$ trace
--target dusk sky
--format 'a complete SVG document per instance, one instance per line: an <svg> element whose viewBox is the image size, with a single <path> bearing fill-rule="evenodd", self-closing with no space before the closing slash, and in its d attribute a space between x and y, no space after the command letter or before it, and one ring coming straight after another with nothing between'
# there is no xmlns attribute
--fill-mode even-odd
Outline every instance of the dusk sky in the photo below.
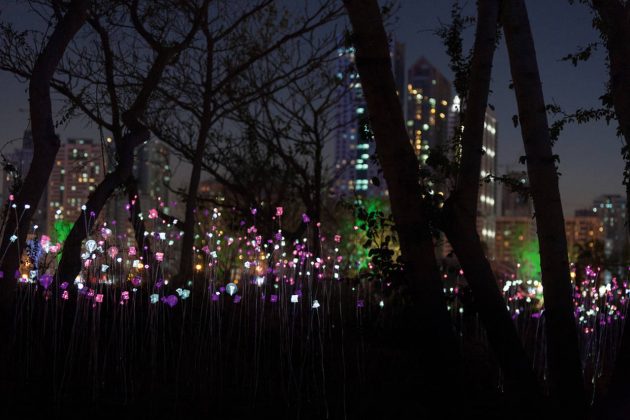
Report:
<svg viewBox="0 0 630 420"><path fill-rule="evenodd" d="M598 98L603 92L607 75L602 52L595 54L590 61L575 68L569 63L560 61L561 57L575 51L577 47L597 40L597 33L591 28L591 17L586 7L579 5L572 6L566 1L549 2L538 0L528 2L530 17L533 28L546 103L555 102L569 112L579 107L599 106ZM554 149L560 157L560 183L565 214L570 216L575 209L589 206L595 196L605 193L623 193L622 176L623 163L620 155L621 141L616 137L614 126L608 127L603 123L592 123L582 126L568 126ZM406 67L410 66L422 54L452 80L452 75L448 67L448 59L441 41L434 33L440 22L448 23L450 16L451 1L401 0L398 17L390 26L397 38L406 44ZM507 88L511 80L505 45L502 41L495 57L491 102L495 106L499 124L499 172L504 172L508 168L524 171L524 166L518 164L518 159L523 153L520 129L513 126L511 117L517 113L514 92ZM1 145L21 136L28 123L26 85L18 83L15 77L2 72L0 76L1 91L0 106ZM3 19L25 23L36 19L32 16L19 16L14 1L0 0ZM98 137L96 128L85 128L83 122L78 121L60 133L62 138L77 136ZM468 46L470 46L474 28L467 32ZM469 1L466 8L472 12L474 1Z"/></svg>

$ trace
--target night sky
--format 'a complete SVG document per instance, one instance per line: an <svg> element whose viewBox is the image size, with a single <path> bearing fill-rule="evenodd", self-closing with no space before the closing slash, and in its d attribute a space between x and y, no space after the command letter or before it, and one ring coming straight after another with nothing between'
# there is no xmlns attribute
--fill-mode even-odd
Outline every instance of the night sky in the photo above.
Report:
<svg viewBox="0 0 630 420"><path fill-rule="evenodd" d="M534 36L546 103L555 102L568 112L580 107L595 107L600 105L598 98L603 94L607 77L603 51L597 52L589 61L574 68L571 63L559 61L562 57L577 50L576 46L583 46L598 40L598 35L591 27L591 15L585 6L577 5L571 6L567 0L554 1L530 0L527 4ZM562 134L554 150L560 157L559 170L562 174L560 184L565 214L572 215L575 209L589 206L593 198L601 193L623 193L622 178L623 162L620 154L621 140L616 136L614 124L608 127L604 122L578 126L568 126ZM420 56L424 55L452 81L452 74L448 68L448 58L440 39L433 34L440 21L448 24L450 16L451 1L401 0L397 23L392 21L391 28L400 40L406 44L407 68ZM500 173L506 169L525 170L525 166L518 164L518 157L524 154L520 129L513 126L512 117L517 111L514 92L508 88L511 78L505 43L501 42L494 60L492 94L489 101L495 106L499 125L499 139L498 152ZM467 46L471 47L474 27L469 29ZM465 2L468 11L473 12L475 1Z"/></svg>
<svg viewBox="0 0 630 420"><path fill-rule="evenodd" d="M561 57L575 51L577 47L598 40L597 33L591 28L591 17L586 7L579 5L572 6L565 0L551 2L539 0L529 0L528 7L533 28L546 103L555 102L569 112L579 107L599 106L598 97L603 93L607 75L602 51L595 54L588 63L583 63L576 68L569 63L560 61ZM575 209L589 206L595 196L605 193L622 193L623 187L621 183L623 164L620 154L621 142L616 136L614 126L608 127L603 123L592 123L582 126L570 126L563 132L554 152L560 155L561 190L565 214L570 216ZM450 16L451 1L401 0L397 19L390 23L390 28L398 39L406 44L406 67L410 66L422 54L452 80L452 75L448 68L448 59L441 41L434 33L440 22L448 23ZM518 164L518 159L523 153L520 129L512 125L512 116L517 113L514 92L508 88L511 79L505 46L502 41L495 57L491 102L495 106L499 125L499 171L504 173L507 168L524 171L524 166ZM28 123L26 85L18 83L13 76L0 71L0 84L2 91L0 98L0 145L21 136ZM26 25L37 21L33 16L23 16L12 1L0 0L1 18ZM62 138L81 136L98 137L97 129L85 127L83 122L77 121L60 133ZM472 43L473 27L467 35L468 47ZM468 11L473 11L474 1L466 2Z"/></svg>

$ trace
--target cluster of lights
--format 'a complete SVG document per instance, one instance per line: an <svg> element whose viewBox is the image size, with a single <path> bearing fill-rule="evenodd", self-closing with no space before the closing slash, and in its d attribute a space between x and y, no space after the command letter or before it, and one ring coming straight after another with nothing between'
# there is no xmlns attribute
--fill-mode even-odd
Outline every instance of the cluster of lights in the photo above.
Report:
<svg viewBox="0 0 630 420"><path fill-rule="evenodd" d="M274 304L285 300L296 305L307 304L313 309L320 308L322 300L316 296L316 289L310 289L313 281L320 282L341 281L345 267L338 246L342 237L337 233L332 239L333 248L328 255L316 256L309 250L306 237L288 245L280 228L268 240L259 235L256 227L242 224L244 231L233 235L226 234L219 226L221 213L217 208L204 212L209 231L201 236L206 244L194 249L195 261L192 279L171 293L167 292L168 279L162 277L160 267L167 263L167 256L174 252L170 249L184 233L176 229L176 221L167 222L159 218L157 209L148 210L148 228L145 237L152 241L153 254L148 254L140 247L126 245L127 239L115 232L115 223L103 224L83 243L82 270L73 283L53 284L56 257L63 247L62 243L52 244L50 237L44 235L29 241L31 250L36 250L34 260L22 269L27 271L20 274L19 283L24 286L43 286L46 300L53 298L67 300L73 297L90 300L96 306L113 297L115 303L123 306L142 298L152 305L162 304L172 308L190 297L193 283L203 282L209 291L208 296L212 302L228 299L236 305L245 297L254 294ZM221 259L234 258L241 263L241 269L231 273L232 280L222 286L217 272ZM284 207L276 207L274 219L279 223L284 213ZM303 213L302 222L312 224L309 216ZM365 305L366 299L357 299L357 308ZM379 298L374 305L384 307L384 301ZM134 203L130 203L124 207L130 212ZM368 180L359 180L361 185L367 185ZM81 207L85 215L88 211L85 205ZM326 238L321 236L320 241L325 244ZM256 214L257 209L252 209L252 216ZM320 229L318 224L312 229Z"/></svg>

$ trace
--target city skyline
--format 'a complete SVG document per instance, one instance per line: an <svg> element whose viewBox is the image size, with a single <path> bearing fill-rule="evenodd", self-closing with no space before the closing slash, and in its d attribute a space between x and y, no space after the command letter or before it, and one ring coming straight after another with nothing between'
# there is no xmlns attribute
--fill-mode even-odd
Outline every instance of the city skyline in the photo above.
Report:
<svg viewBox="0 0 630 420"><path fill-rule="evenodd" d="M560 58L577 51L579 46L585 46L600 39L592 24L592 16L586 7L567 2L528 2L528 8L546 102L559 104L567 113L579 108L600 107L599 97L604 93L608 74L604 62L605 52L602 48L594 51L589 61L581 63L576 67ZM582 125L568 124L554 146L554 153L559 154L560 189L565 217L573 215L575 211L589 204L593 197L602 194L626 194L622 184L624 164L620 153L622 142L616 135L614 122L610 127L601 121ZM449 60L442 41L434 32L442 24L450 23L451 2L430 2L426 0L402 0L395 16L391 19L388 28L396 34L397 40L406 44L407 59L424 55L452 81L454 76L448 67ZM514 91L510 89L511 77L505 42L502 38L496 51L492 72L489 102L494 106L501 131L501 145L497 154L500 173L526 170L517 160L524 154L520 128L513 125L512 116L517 114ZM472 27L464 33L465 49L471 48L474 31ZM464 11L464 15L474 15L474 2L468 2Z"/></svg>
<svg viewBox="0 0 630 420"><path fill-rule="evenodd" d="M559 104L568 111L581 107L599 106L598 98L603 93L606 74L602 51L595 51L590 61L575 68L569 63L560 61L561 57L576 51L577 47L597 40L597 33L591 27L591 16L585 8L562 3L547 5L534 3L529 5L546 101ZM591 198L601 194L620 194L624 192L622 182L623 162L620 155L621 141L615 136L615 128L600 122L577 126L573 124L567 126L554 148L559 157L560 185L565 217L588 204ZM452 76L442 42L434 33L440 22L450 21L450 2L434 4L425 0L417 1L403 0L388 28L396 40L405 44L405 61L409 62L423 55L452 81ZM495 108L497 120L502 132L502 147L497 151L499 173L525 169L517 160L523 155L520 128L512 125L512 115L517 114L513 91L508 88L511 79L504 42L502 40L496 53L490 102ZM26 85L18 82L14 76L1 72L0 78L5 94L0 101L0 125L3 129L0 148L13 139L20 139L28 125ZM59 131L61 137L97 137L97 127L88 127L85 120L78 119ZM2 8L4 18L20 14L19 6L8 5ZM32 14L21 19L26 27L37 19ZM465 33L466 46L470 46L472 31ZM580 31L572 30L577 21L582 27ZM429 5L433 13L422 13ZM571 19L558 19L558 16L570 16ZM334 152L328 152L331 162ZM552 38L552 43L544 42Z"/></svg>

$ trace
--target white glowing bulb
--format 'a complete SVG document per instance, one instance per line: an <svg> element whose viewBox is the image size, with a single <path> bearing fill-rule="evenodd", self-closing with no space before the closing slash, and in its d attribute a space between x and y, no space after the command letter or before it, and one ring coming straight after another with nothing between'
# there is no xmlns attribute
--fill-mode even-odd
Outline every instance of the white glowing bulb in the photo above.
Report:
<svg viewBox="0 0 630 420"><path fill-rule="evenodd" d="M87 240L85 244L86 248L90 253L94 251L96 249L97 245L96 241L94 240Z"/></svg>
<svg viewBox="0 0 630 420"><path fill-rule="evenodd" d="M238 288L235 283L230 283L226 285L226 292L231 296L232 296L237 292Z"/></svg>

